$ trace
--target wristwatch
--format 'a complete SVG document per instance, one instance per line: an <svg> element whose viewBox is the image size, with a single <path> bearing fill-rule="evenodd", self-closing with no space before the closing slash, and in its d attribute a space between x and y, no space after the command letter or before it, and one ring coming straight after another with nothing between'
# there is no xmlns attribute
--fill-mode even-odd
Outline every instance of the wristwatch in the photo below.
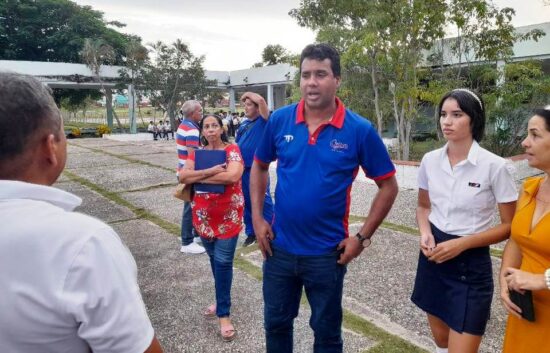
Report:
<svg viewBox="0 0 550 353"><path fill-rule="evenodd" d="M364 249L371 245L371 239L372 235L370 236L365 236L361 235L359 232L355 235Z"/></svg>

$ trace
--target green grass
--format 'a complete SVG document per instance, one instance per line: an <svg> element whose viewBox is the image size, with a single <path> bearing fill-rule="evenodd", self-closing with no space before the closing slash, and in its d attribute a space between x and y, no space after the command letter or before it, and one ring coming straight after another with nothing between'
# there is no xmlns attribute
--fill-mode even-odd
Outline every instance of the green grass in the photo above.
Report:
<svg viewBox="0 0 550 353"><path fill-rule="evenodd" d="M414 161L420 161L424 155L426 153L441 147L445 144L445 141L441 141L430 139L423 141L411 141L410 148L409 156L409 160Z"/></svg>
<svg viewBox="0 0 550 353"><path fill-rule="evenodd" d="M386 221L383 221L381 225L384 228L409 234L414 235L418 235L419 237L420 233L419 230L416 228L411 227Z"/></svg>
<svg viewBox="0 0 550 353"><path fill-rule="evenodd" d="M416 228L411 227L386 221L383 221L381 225L379 225L383 228L384 228L405 233L413 235L420 235L419 230ZM366 217L358 216L354 215L350 215L348 219L349 219L349 223L362 223L365 221Z"/></svg>
<svg viewBox="0 0 550 353"><path fill-rule="evenodd" d="M502 258L503 252L503 250L492 248L490 248L490 252L491 256L499 258Z"/></svg>
<svg viewBox="0 0 550 353"><path fill-rule="evenodd" d="M344 310L344 319L343 326L350 330L363 335L377 343L365 352L368 353L416 353L427 352L427 351L409 342L378 327L374 324L353 313L348 310Z"/></svg>
<svg viewBox="0 0 550 353"><path fill-rule="evenodd" d="M78 129L87 128L96 128L101 125L103 125L104 124L94 123L74 122L70 122L66 124L65 123L64 128L65 130L69 130L73 128L80 128Z"/></svg>

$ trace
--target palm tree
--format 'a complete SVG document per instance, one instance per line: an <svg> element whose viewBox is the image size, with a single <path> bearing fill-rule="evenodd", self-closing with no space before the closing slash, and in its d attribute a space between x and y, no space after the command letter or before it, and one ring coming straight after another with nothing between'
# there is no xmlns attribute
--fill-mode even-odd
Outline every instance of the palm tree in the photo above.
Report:
<svg viewBox="0 0 550 353"><path fill-rule="evenodd" d="M79 54L88 68L92 71L94 81L98 82L101 87L100 91L107 97L106 90L100 76L101 66L104 64L109 64L115 62L115 52L113 48L102 39L92 39L86 38L82 49ZM123 131L122 125L115 111L113 109L113 114L117 122L119 129ZM111 102L107 102L109 105Z"/></svg>

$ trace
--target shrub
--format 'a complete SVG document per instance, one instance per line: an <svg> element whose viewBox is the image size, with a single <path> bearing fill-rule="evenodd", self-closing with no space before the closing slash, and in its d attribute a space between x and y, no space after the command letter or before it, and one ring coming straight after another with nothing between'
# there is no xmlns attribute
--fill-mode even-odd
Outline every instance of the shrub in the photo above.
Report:
<svg viewBox="0 0 550 353"><path fill-rule="evenodd" d="M70 138L76 138L81 137L81 131L78 127L74 127L70 129L72 130L71 131L69 135Z"/></svg>
<svg viewBox="0 0 550 353"><path fill-rule="evenodd" d="M96 135L100 137L101 137L105 134L109 134L112 132L110 128L106 125L102 124L104 125L99 125L96 129Z"/></svg>

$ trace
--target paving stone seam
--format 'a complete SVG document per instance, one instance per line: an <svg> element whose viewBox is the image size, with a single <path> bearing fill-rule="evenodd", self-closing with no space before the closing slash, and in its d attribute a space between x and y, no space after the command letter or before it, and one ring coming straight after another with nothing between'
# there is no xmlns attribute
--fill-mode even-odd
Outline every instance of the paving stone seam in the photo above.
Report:
<svg viewBox="0 0 550 353"><path fill-rule="evenodd" d="M124 160L131 163L145 165L169 171L174 172L175 168L169 168L161 166L147 162L137 159L132 158L128 156L105 151L100 149L85 146L75 145L76 146L87 149L94 152L101 153L106 155ZM126 145L119 145L122 146L128 146ZM117 146L112 146L115 147Z"/></svg>

